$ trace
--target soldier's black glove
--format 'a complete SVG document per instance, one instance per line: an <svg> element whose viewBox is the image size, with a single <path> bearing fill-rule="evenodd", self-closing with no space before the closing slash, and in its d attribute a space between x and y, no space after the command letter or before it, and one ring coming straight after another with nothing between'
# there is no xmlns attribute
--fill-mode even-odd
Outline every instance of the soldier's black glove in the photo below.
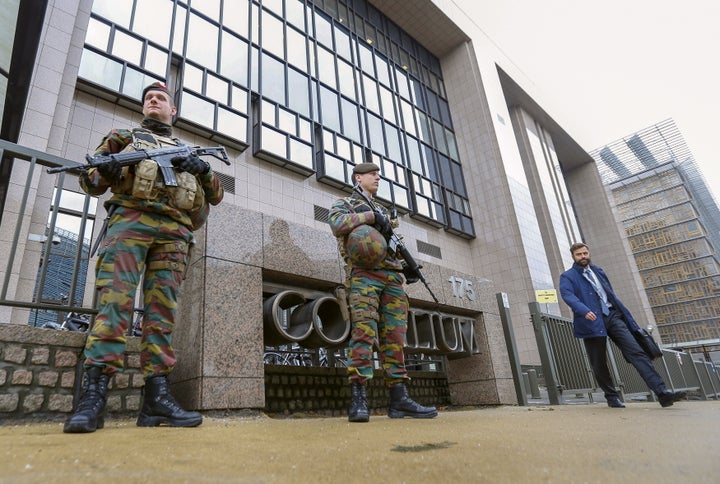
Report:
<svg viewBox="0 0 720 484"><path fill-rule="evenodd" d="M107 181L112 183L119 179L121 175L122 167L117 160L111 160L111 161L97 165L97 170L100 175Z"/></svg>
<svg viewBox="0 0 720 484"><path fill-rule="evenodd" d="M378 211L374 211L375 221L374 226L384 237L391 237L393 230L391 224L387 216L382 213Z"/></svg>
<svg viewBox="0 0 720 484"><path fill-rule="evenodd" d="M403 262L402 264L403 266L402 271L405 278L407 284L412 284L418 282L420 279L418 272L414 270L407 264ZM422 266L418 266L418 270L422 268Z"/></svg>
<svg viewBox="0 0 720 484"><path fill-rule="evenodd" d="M195 154L191 154L186 156L180 156L170 159L173 166L182 171L184 171L193 175L202 174L206 174L209 170L209 165L203 161Z"/></svg>

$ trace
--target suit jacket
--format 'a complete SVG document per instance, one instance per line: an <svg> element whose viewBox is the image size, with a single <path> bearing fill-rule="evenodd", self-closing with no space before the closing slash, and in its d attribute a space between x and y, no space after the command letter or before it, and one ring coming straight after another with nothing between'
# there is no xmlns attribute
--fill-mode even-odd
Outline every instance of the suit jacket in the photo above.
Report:
<svg viewBox="0 0 720 484"><path fill-rule="evenodd" d="M572 267L561 275L559 284L561 297L573 312L574 333L576 337L581 338L608 336L603 320L601 300L591 283L583 275L583 267L574 262ZM607 294L609 304L622 313L623 318L631 331L638 331L639 327L630 312L615 294L605 272L598 266L590 264L590 267L597 277ZM590 310L598 316L594 322L589 320L584 317Z"/></svg>

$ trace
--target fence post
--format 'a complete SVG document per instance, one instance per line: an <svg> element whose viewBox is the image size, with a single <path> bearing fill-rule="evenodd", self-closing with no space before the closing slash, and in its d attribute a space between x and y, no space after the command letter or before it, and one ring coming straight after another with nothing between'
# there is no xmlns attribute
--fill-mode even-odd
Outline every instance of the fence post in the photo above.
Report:
<svg viewBox="0 0 720 484"><path fill-rule="evenodd" d="M518 401L518 405L523 406L527 406L527 393L523 386L523 379L522 372L516 345L509 311L509 303L506 293L497 293L496 297L505 339L506 344L511 366L516 393Z"/></svg>
<svg viewBox="0 0 720 484"><path fill-rule="evenodd" d="M545 321L540 310L540 306L538 302L529 302L530 313L542 366L545 383L549 399L551 405L560 405L560 393L555 365L552 356L552 350L550 341L547 330Z"/></svg>

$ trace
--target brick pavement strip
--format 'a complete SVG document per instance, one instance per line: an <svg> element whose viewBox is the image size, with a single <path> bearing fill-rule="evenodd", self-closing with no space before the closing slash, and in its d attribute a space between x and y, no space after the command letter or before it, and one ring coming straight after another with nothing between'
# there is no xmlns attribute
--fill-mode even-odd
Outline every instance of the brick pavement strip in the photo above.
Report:
<svg viewBox="0 0 720 484"><path fill-rule="evenodd" d="M664 409L652 402L628 403L627 409L610 409L603 403L578 405L480 408L444 411L433 420L392 419L374 415L367 424L349 424L345 418L299 418L273 419L257 413L240 416L207 416L202 426L194 429L138 428L132 419L109 420L104 429L91 434L63 435L61 423L6 424L0 427L0 482L140 482L144 481L223 482L387 482L392 483L503 482L717 482L720 465L720 401L685 401Z"/></svg>

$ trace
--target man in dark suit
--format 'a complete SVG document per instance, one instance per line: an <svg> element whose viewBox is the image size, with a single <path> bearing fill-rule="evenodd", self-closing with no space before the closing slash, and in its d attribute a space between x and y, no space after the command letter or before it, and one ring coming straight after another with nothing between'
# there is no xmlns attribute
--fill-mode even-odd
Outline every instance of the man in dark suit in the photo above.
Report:
<svg viewBox="0 0 720 484"><path fill-rule="evenodd" d="M632 315L615 294L607 276L601 268L591 263L589 248L585 243L574 243L570 249L574 262L572 267L560 276L560 293L563 300L572 309L574 317L574 335L583 340L595 378L603 391L609 407L616 408L625 408L614 384L608 367L606 355L606 341L608 336L618 346L626 360L635 367L650 389L655 392L662 407L666 407L685 397L686 392L672 392L667 389L662 378L655 369L652 362L636 341L630 331L639 328Z"/></svg>

